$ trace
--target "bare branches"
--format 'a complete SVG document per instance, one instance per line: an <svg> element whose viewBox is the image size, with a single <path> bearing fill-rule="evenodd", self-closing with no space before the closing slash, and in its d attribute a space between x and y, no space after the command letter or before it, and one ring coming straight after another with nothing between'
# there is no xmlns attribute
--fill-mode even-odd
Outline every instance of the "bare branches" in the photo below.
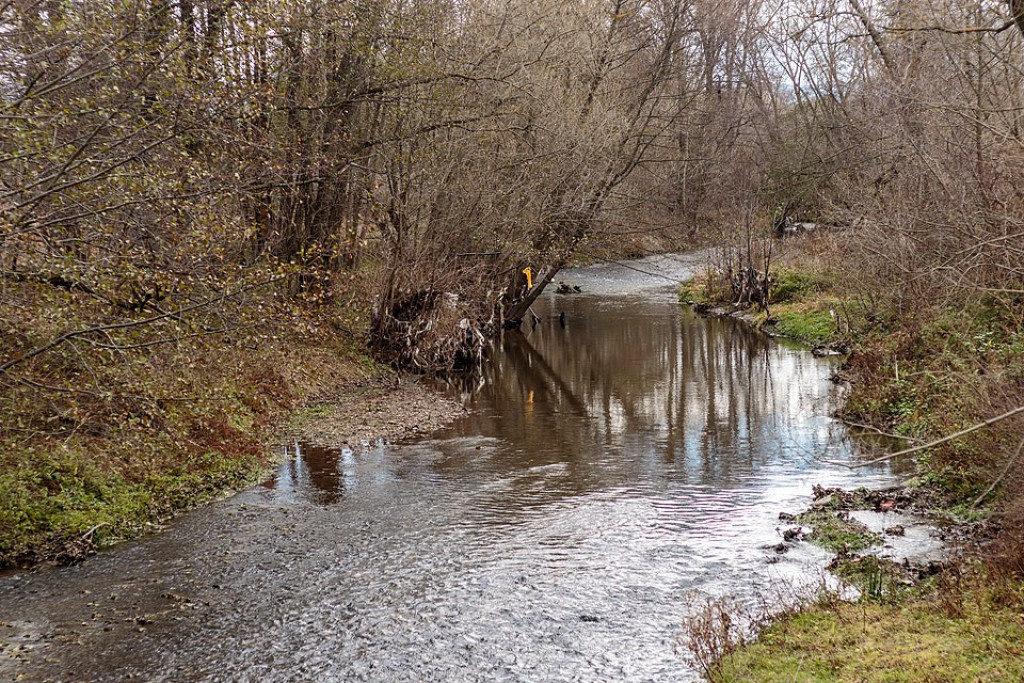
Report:
<svg viewBox="0 0 1024 683"><path fill-rule="evenodd" d="M888 48L885 42L870 16L862 6L859 0L849 0L851 6L866 30L883 61L887 70L892 73L895 69L896 65L889 53Z"/></svg>
<svg viewBox="0 0 1024 683"><path fill-rule="evenodd" d="M1024 0L1006 0L1012 15L1012 20L1019 29L1022 35L1024 35Z"/></svg>
<svg viewBox="0 0 1024 683"><path fill-rule="evenodd" d="M281 279L280 277L275 277L259 283L242 287L232 292L187 306L181 307L176 310L139 320L94 326L65 333L48 343L0 365L0 373L8 373L16 366L34 358L75 339L94 333L103 333L148 325L171 318L179 319L186 314L238 296L246 292L268 285ZM122 345L110 345L106 348L122 348Z"/></svg>
<svg viewBox="0 0 1024 683"><path fill-rule="evenodd" d="M965 35L985 33L992 34L999 34L1017 25L1017 20L1008 20L997 26L983 26L951 27L939 25L913 26L886 26L880 29L888 33L903 34L924 33L933 32L954 35Z"/></svg>

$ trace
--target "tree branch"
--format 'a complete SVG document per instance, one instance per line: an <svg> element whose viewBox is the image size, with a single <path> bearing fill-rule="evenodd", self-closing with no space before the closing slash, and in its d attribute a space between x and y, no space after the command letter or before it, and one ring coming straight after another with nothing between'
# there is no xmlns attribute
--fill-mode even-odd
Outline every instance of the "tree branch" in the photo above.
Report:
<svg viewBox="0 0 1024 683"><path fill-rule="evenodd" d="M265 281L245 287L230 293L162 314L141 320L97 326L65 333L49 343L35 349L19 357L0 365L0 373L8 373L11 368L46 352L78 337L97 332L104 332L124 329L151 324L168 318L179 317L184 314L207 306L227 300L245 292L265 286L281 279L281 275Z"/></svg>
<svg viewBox="0 0 1024 683"><path fill-rule="evenodd" d="M851 469L856 469L892 460L898 457L915 453L955 440L961 437L987 427L1024 412L1024 405L979 423L948 436L937 440L860 463L852 464L835 461L827 461Z"/></svg>

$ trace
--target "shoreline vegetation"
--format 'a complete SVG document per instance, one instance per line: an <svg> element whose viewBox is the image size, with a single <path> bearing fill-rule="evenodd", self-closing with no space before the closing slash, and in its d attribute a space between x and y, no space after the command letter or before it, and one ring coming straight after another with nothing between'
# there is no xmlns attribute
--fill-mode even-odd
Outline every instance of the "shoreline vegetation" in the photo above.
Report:
<svg viewBox="0 0 1024 683"><path fill-rule="evenodd" d="M990 429L916 453L916 474L900 487L883 491L814 491L814 501L806 512L779 516L786 528L784 543L808 541L836 554L828 570L857 597L825 586L781 613L769 611L753 616L725 603L709 603L684 625L691 659L709 681L1007 681L1024 679L1024 594L1016 529L1016 494L1005 486L1011 466L994 458L994 450L1014 437L1012 426L996 424ZM737 303L736 268L725 254L680 288L679 298L702 315L737 317L772 335L783 336L810 346L816 354L845 356L836 378L849 386L840 418L867 434L882 435L890 451L925 444L988 418L992 403L982 397L1010 395L1020 371L1021 323L986 298L924 306L908 316L884 315L863 287L851 282L850 271L836 267L843 235L804 237L785 242L785 255L759 280L767 295L762 301ZM942 525L950 546L948 560L918 565L878 559L870 549L884 538L850 517L851 510L913 511ZM885 454L865 442L865 460ZM740 630L739 623L753 624L753 634ZM901 535L902 527L885 531Z"/></svg>
<svg viewBox="0 0 1024 683"><path fill-rule="evenodd" d="M358 449L364 440L405 438L433 430L462 414L461 406L370 358L363 346L347 330L348 321L320 319L276 308L268 297L259 306L276 314L256 339L238 339L234 349L202 341L149 350L142 361L112 363L100 368L108 394L80 391L73 395L79 423L61 420L47 424L28 438L8 431L0 444L0 569L50 563L65 564L77 561L99 548L155 531L176 515L257 483L270 475L279 462L273 445L306 439L327 445L349 444ZM27 427L42 407L23 400L14 405Z"/></svg>
<svg viewBox="0 0 1024 683"><path fill-rule="evenodd" d="M487 338L526 318L531 303L581 249L687 244L710 203L678 189L700 181L710 193L732 184L716 172L650 173L677 164L660 150L691 128L690 145L718 145L718 126L745 119L760 103L746 93L727 94L737 107L699 136L693 123L698 105L676 106L692 68L677 57L701 44L688 9L679 3L648 12L645 4L535 3L452 5L431 0L416 3L229 0L130 2L0 1L0 566L49 560L73 561L97 546L141 533L172 513L252 481L269 464L259 442L280 414L352 383L392 377L374 364L423 375L473 368L481 362Z"/></svg>

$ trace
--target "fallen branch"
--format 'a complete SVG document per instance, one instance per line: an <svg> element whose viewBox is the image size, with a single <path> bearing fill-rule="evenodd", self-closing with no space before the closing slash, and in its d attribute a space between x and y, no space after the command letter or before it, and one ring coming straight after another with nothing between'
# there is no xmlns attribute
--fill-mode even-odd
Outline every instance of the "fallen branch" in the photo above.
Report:
<svg viewBox="0 0 1024 683"><path fill-rule="evenodd" d="M884 437L918 443L920 442L920 440L912 437L885 432L873 426L849 421L843 419L843 423L847 426L873 432Z"/></svg>
<svg viewBox="0 0 1024 683"><path fill-rule="evenodd" d="M950 435L931 442L893 453L861 463L852 464L835 461L827 461L834 464L852 469L856 469L891 460L895 458L923 451L928 449L954 440L1024 412L1024 405Z"/></svg>

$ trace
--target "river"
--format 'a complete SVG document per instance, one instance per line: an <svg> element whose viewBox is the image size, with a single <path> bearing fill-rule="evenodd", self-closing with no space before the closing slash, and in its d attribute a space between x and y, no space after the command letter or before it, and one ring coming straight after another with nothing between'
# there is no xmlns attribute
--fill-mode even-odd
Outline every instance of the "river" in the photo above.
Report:
<svg viewBox="0 0 1024 683"><path fill-rule="evenodd" d="M183 516L159 535L113 548L72 567L21 572L0 578L0 675L33 680L98 681L686 681L698 678L682 656L681 625L688 609L708 597L729 595L745 601L820 580L828 555L806 543L782 555L771 548L780 542L780 511L797 512L809 502L811 485L878 486L893 481L886 466L854 471L827 462L856 458L844 428L830 416L838 401L833 359L816 358L799 346L767 338L735 320L697 319L675 300L675 284L700 266L699 256L654 258L566 271L561 279L582 288L582 294L547 293L533 308L540 321L502 339L480 381L455 388L471 409L467 417L425 440L395 445L371 444L352 450L289 443L278 475L263 485Z"/></svg>

